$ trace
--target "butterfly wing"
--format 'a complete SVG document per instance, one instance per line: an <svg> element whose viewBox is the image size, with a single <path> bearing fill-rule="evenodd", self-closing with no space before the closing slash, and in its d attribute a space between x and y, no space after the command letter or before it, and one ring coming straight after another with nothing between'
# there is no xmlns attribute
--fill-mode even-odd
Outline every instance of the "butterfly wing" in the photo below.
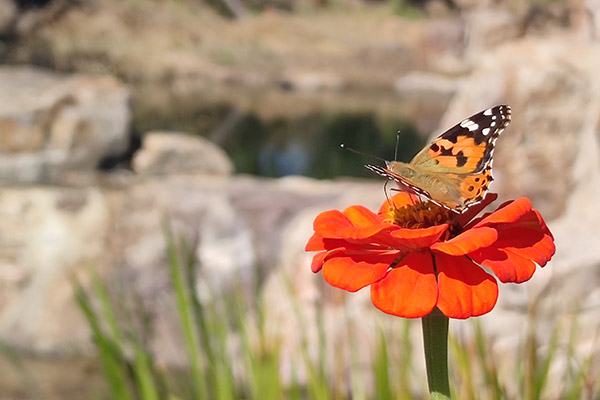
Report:
<svg viewBox="0 0 600 400"><path fill-rule="evenodd" d="M387 168L370 165L365 167L396 182L405 190L424 196L437 204L455 211L461 212L483 200L493 179L491 171L494 146L498 137L511 121L511 108L506 105L500 105L485 110L466 119L443 133L431 144L422 150L407 164L399 162L387 162Z"/></svg>
<svg viewBox="0 0 600 400"><path fill-rule="evenodd" d="M408 168L406 164L402 166L396 163L390 163L388 168L372 165L365 165L368 169L397 183L402 190L424 197L440 206L450 209L457 212L461 212L483 200L493 179L491 172L491 164L486 167L481 173L468 175L446 174L432 174L424 173L418 174L412 179L404 176Z"/></svg>
<svg viewBox="0 0 600 400"><path fill-rule="evenodd" d="M405 178L401 174L394 171L392 169L375 165L368 164L364 166L371 171L379 175L391 180L395 181L400 187L406 191L429 198L431 198L430 194L424 189L420 187L409 179ZM388 165L390 168L392 163L388 162Z"/></svg>
<svg viewBox="0 0 600 400"><path fill-rule="evenodd" d="M460 176L459 204L454 208L458 211L462 211L473 205L474 205L482 201L489 189L489 186L493 180L491 162L491 160L482 172L478 174Z"/></svg>
<svg viewBox="0 0 600 400"><path fill-rule="evenodd" d="M419 170L433 171L439 173L466 174L477 174L483 172L491 161L496 140L502 132L509 124L511 120L511 108L507 105L499 105L485 110L470 117L444 132L434 140L432 144L424 148L411 160L410 165Z"/></svg>

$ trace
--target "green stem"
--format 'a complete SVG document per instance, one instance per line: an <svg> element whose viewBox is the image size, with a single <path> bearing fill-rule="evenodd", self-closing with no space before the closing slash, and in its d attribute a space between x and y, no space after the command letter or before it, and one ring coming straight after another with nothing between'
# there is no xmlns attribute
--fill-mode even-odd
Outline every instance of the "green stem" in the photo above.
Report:
<svg viewBox="0 0 600 400"><path fill-rule="evenodd" d="M428 383L430 395L432 400L437 400L450 399L450 391L448 373L448 332L449 320L436 307L430 314L422 318L422 324L426 364Z"/></svg>

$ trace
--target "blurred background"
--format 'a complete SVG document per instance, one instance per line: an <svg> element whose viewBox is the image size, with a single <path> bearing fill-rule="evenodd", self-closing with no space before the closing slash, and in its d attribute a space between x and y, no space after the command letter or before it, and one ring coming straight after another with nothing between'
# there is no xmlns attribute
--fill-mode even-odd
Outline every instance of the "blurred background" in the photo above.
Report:
<svg viewBox="0 0 600 400"><path fill-rule="evenodd" d="M0 399L422 399L426 390L419 322L387 316L372 307L367 289L351 295L329 287L309 269L311 256L303 251L318 212L361 203L376 210L384 198L383 181L362 167L377 160L339 149L340 142L374 157L392 159L399 130L398 160L408 161L433 136L476 112L500 103L513 106L513 122L496 144L493 190L501 201L527 195L541 212L556 238L557 255L526 284L501 286L499 303L489 315L469 321L451 321L452 389L457 398L600 399L600 232L600 0L0 0L0 367Z"/></svg>

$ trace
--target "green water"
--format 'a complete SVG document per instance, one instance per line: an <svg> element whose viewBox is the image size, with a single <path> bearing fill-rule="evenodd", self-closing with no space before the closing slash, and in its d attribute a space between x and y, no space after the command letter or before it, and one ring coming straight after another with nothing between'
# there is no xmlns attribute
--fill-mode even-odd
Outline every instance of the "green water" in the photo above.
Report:
<svg viewBox="0 0 600 400"><path fill-rule="evenodd" d="M205 137L223 148L234 162L236 172L267 177L279 177L289 175L302 175L322 179L342 176L359 177L373 177L372 173L365 169L363 164L380 162L374 158L359 155L339 148L342 143L363 153L388 160L393 160L397 134L400 130L397 159L407 161L424 145L425 135L418 132L409 120L398 117L384 117L368 112L351 113L347 112L312 112L305 115L265 119L254 113L245 113L226 106L199 108L185 116L181 115L155 122L161 129L180 130Z"/></svg>

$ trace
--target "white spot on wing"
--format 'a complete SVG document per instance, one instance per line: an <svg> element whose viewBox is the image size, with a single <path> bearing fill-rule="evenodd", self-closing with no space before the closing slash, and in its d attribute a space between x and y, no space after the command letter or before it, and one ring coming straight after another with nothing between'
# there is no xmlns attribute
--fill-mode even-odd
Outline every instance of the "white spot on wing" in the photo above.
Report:
<svg viewBox="0 0 600 400"><path fill-rule="evenodd" d="M460 124L460 126L469 130L469 131L473 131L478 129L479 127L479 125L471 120L469 119L464 119Z"/></svg>
<svg viewBox="0 0 600 400"><path fill-rule="evenodd" d="M486 109L483 113L483 115L487 116L492 115L492 111L491 108Z"/></svg>
<svg viewBox="0 0 600 400"><path fill-rule="evenodd" d="M485 128L482 130L482 134L485 136L487 136L490 132L490 128Z"/></svg>

